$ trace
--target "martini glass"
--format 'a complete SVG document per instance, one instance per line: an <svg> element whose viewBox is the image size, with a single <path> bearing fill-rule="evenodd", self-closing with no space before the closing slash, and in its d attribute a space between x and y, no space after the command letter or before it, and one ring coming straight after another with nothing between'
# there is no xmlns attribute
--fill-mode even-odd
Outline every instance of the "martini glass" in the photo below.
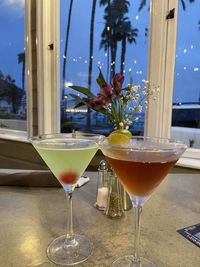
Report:
<svg viewBox="0 0 200 267"><path fill-rule="evenodd" d="M78 179L83 173L98 149L98 145L102 136L98 136L86 137L82 133L78 138L73 138L67 134L52 134L50 135L44 135L33 137L30 140L37 151L65 190L67 203L67 228L66 235L61 236L52 241L50 245L48 246L47 251L48 258L54 263L62 265L72 265L80 263L86 260L91 254L93 250L93 245L84 235L75 234L73 230L72 209L72 193Z"/></svg>
<svg viewBox="0 0 200 267"><path fill-rule="evenodd" d="M133 137L128 143L121 145L111 145L106 138L101 145L101 148L109 163L112 167L129 194L134 208L135 214L134 218L135 220L135 230L134 251L133 255L122 257L116 260L112 265L114 267L155 267L156 265L147 259L140 257L139 252L140 226L140 220L142 211L142 207L144 203L151 195L154 190L161 182L169 172L186 148L186 145L178 141L168 139L145 137Z"/></svg>

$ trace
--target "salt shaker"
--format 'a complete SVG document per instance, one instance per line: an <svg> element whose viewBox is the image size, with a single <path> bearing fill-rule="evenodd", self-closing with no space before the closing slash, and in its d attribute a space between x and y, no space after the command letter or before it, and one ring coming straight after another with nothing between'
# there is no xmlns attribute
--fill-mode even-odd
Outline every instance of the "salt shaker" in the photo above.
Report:
<svg viewBox="0 0 200 267"><path fill-rule="evenodd" d="M113 219L120 218L122 217L124 213L122 195L122 186L118 178L114 172L112 171L110 171L109 178L109 189L107 201L107 206L105 211L105 215L108 217Z"/></svg>
<svg viewBox="0 0 200 267"><path fill-rule="evenodd" d="M108 166L106 161L105 160L101 160L99 165L98 172L97 193L96 191L96 202L94 206L98 209L101 210L105 210L107 204L108 190Z"/></svg>

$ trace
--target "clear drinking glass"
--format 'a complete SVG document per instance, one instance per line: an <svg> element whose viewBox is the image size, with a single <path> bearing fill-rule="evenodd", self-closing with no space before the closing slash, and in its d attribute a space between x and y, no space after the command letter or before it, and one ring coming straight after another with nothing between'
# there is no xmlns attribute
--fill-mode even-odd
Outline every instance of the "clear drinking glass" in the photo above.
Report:
<svg viewBox="0 0 200 267"><path fill-rule="evenodd" d="M86 260L91 254L93 250L93 244L83 235L75 234L73 230L72 205L72 193L75 187L76 182L85 170L88 165L95 154L102 136L84 136L84 133L78 137L73 138L68 134L52 134L50 135L44 135L33 137L30 140L35 148L62 186L66 193L67 209L67 230L66 235L61 236L52 241L52 242L47 249L47 255L52 262L62 265L70 265L77 264Z"/></svg>
<svg viewBox="0 0 200 267"><path fill-rule="evenodd" d="M154 190L162 181L187 147L186 145L178 141L168 139L145 137L133 137L128 143L121 145L111 145L106 138L101 145L101 148L107 160L114 170L129 194L135 211L135 234L134 251L133 255L122 257L116 260L112 265L114 267L155 267L156 265L147 259L140 257L139 252L140 226L140 220L142 211L142 207L144 203L150 196Z"/></svg>

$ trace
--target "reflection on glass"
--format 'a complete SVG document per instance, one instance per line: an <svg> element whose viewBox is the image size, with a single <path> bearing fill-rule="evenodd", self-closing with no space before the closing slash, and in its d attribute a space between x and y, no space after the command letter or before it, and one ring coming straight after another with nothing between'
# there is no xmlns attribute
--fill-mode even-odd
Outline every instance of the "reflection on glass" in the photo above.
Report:
<svg viewBox="0 0 200 267"><path fill-rule="evenodd" d="M0 47L0 59L1 57L0 66L0 128L4 128L20 130L26 130L26 104L25 81L25 61L24 38L24 1L7 1L3 0L0 4L0 30L1 34Z"/></svg>
<svg viewBox="0 0 200 267"><path fill-rule="evenodd" d="M149 1L144 5L141 6L141 1L120 1L116 0L84 1L80 0L72 1L61 0L61 63L61 108L62 132L71 131L72 128L83 130L87 128L93 131L105 133L111 131L111 125L102 114L90 111L85 107L80 107L74 110L75 102L69 97L69 93L73 93L69 87L72 84L80 85L91 89L91 91L96 95L99 89L96 83L96 79L99 73L100 67L107 82L110 82L115 73L122 73L125 77L124 85L130 83L130 72L132 75L135 83L139 83L144 78L146 78L147 48L148 22L149 14L148 10L149 6ZM135 130L140 133L143 133L144 118L144 114L142 114L140 122L135 126ZM79 11L84 9L84 13Z"/></svg>
<svg viewBox="0 0 200 267"><path fill-rule="evenodd" d="M200 27L200 18L199 14L200 6L200 1L197 0L193 2L179 1L178 33L177 34L176 62L175 71L173 105L172 127L172 138L180 138L187 143L189 147L200 148L200 90L199 86L200 82Z"/></svg>

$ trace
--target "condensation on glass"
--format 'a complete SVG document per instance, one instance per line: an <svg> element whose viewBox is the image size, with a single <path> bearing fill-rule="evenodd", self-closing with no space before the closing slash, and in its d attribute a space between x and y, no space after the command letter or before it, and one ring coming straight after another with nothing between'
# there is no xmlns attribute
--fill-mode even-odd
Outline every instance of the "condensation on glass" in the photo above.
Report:
<svg viewBox="0 0 200 267"><path fill-rule="evenodd" d="M200 17L199 13L200 7L200 0L194 1L179 1L179 7L177 40L176 57L176 61L174 77L174 90L173 101L172 124L172 137L175 138L181 139L187 143L189 147L200 148L200 86L199 88L200 80Z"/></svg>
<svg viewBox="0 0 200 267"><path fill-rule="evenodd" d="M115 73L121 73L125 76L124 86L130 82L130 72L133 76L134 84L138 84L142 79L146 79L148 43L149 13L149 1L143 1L139 0L135 1L101 0L97 1L67 0L60 0L60 42L61 47L60 64L61 98L61 132L69 132L73 129L83 130L88 129L91 131L105 134L111 132L111 124L102 114L90 111L84 106L74 109L76 102L68 95L71 93L78 94L68 87L73 84L90 88L95 95L100 91L96 81L100 67L107 82L110 82ZM134 125L134 129L129 129L142 135L144 126L144 114L140 114L140 120Z"/></svg>

